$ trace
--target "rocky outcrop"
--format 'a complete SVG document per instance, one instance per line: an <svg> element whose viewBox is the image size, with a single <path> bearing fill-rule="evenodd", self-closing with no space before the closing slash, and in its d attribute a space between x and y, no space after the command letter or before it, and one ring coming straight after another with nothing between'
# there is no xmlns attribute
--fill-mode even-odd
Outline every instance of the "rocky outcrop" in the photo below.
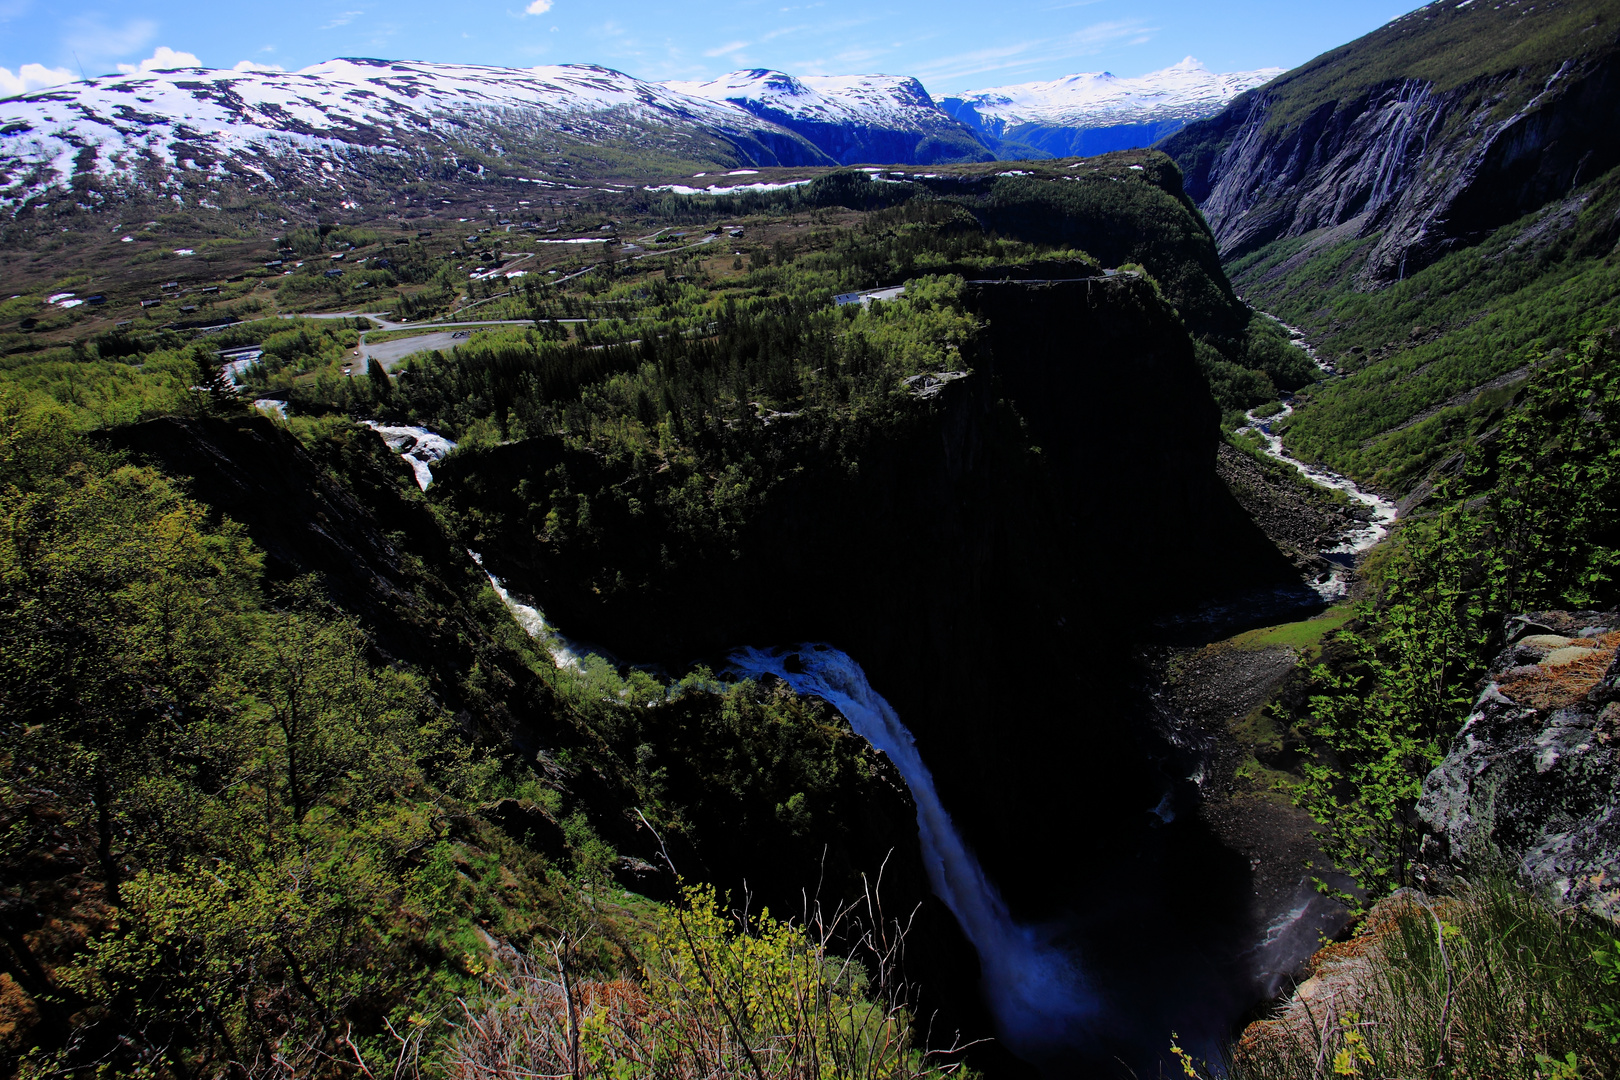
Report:
<svg viewBox="0 0 1620 1080"><path fill-rule="evenodd" d="M1549 613L1510 619L1507 648L1493 661L1478 703L1440 765L1427 777L1417 813L1430 831L1422 849L1423 872L1435 881L1507 870L1560 902L1612 917L1620 914L1620 613Z"/></svg>
<svg viewBox="0 0 1620 1080"><path fill-rule="evenodd" d="M1230 492L1264 534L1309 578L1319 579L1337 567L1320 553L1335 548L1352 529L1365 524L1371 517L1370 509L1302 479L1292 467L1250 453L1224 442L1218 449L1217 472Z"/></svg>
<svg viewBox="0 0 1620 1080"><path fill-rule="evenodd" d="M1224 258L1236 258L1277 240L1314 234L1312 248L1376 235L1358 279L1363 288L1398 279L1522 216L1620 164L1620 144L1611 135L1620 116L1620 73L1613 25L1599 19L1583 29L1524 18L1506 30L1497 25L1505 16L1482 7L1470 12L1425 9L1243 96L1219 116L1193 124L1161 145L1187 172L1187 187L1213 227ZM1437 73L1421 46L1429 38L1436 52L1463 47L1455 36L1477 33L1480 42L1455 63L1479 72L1461 80ZM1564 52L1531 49L1527 38L1565 33ZM1410 62L1405 72L1392 71L1379 54L1409 47Z"/></svg>

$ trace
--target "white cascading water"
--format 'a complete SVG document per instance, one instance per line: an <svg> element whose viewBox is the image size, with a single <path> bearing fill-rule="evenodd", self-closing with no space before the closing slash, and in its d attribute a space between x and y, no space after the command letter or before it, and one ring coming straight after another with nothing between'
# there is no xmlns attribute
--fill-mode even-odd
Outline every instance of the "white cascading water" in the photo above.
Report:
<svg viewBox="0 0 1620 1080"><path fill-rule="evenodd" d="M1293 413L1293 405L1286 401L1280 411L1267 417L1257 417L1254 409L1246 413L1247 427L1261 437L1263 449L1267 455L1292 467L1312 483L1341 492L1372 510L1372 516L1367 524L1346 534L1340 544L1323 554L1353 556L1369 550L1387 536L1399 512L1394 503L1375 494L1363 491L1352 480L1332 472L1307 465L1289 454L1273 427ZM1304 339L1303 332L1271 316L1266 316L1290 332L1291 338L1330 379L1340 375L1332 366L1324 362ZM1311 585L1329 603L1340 599L1348 592L1348 582L1341 571Z"/></svg>
<svg viewBox="0 0 1620 1080"><path fill-rule="evenodd" d="M1080 1040L1100 1020L1101 1006L1072 960L1042 929L1015 923L997 889L958 833L936 793L931 772L923 761L912 736L888 702L871 687L858 663L842 652L827 645L807 645L794 650L740 649L729 657L733 670L748 677L776 675L799 693L822 698L839 711L857 733L890 758L906 782L915 801L923 858L933 891L952 912L980 957L985 995L996 1021L999 1036L1014 1052L1036 1061Z"/></svg>
<svg viewBox="0 0 1620 1080"><path fill-rule="evenodd" d="M998 891L959 834L935 791L932 775L917 750L914 739L887 701L870 686L862 669L851 657L829 646L815 645L778 652L744 647L730 657L731 666L742 676L778 675L799 693L820 697L839 711L857 733L890 758L908 785L915 803L923 858L933 891L949 908L980 957L984 992L1003 1041L1015 1052L1036 1060L1080 1040L1099 1020L1100 1004L1072 960L1043 929L1015 923ZM426 428L368 423L411 467L423 491L432 483L431 466L453 450L456 444ZM540 610L516 600L486 568L493 589L526 632L549 645L558 667L579 666L581 656L547 624ZM797 670L788 670L788 657L798 656ZM468 551L482 569L481 555Z"/></svg>
<svg viewBox="0 0 1620 1080"><path fill-rule="evenodd" d="M433 482L431 466L454 450L457 444L427 428L398 425L385 425L366 420L365 425L376 431L390 448L401 455L412 469L419 487L425 491ZM497 577L483 566L482 556L469 548L467 553L486 574L497 596L513 615L518 624L528 634L549 647L554 663L560 668L581 666L580 654L547 623L539 610L514 598Z"/></svg>
<svg viewBox="0 0 1620 1080"><path fill-rule="evenodd" d="M455 443L428 429L414 426L386 425L371 421L364 421L365 425L376 431L390 448L403 457L413 470L419 487L425 491L432 482L431 465L455 450Z"/></svg>

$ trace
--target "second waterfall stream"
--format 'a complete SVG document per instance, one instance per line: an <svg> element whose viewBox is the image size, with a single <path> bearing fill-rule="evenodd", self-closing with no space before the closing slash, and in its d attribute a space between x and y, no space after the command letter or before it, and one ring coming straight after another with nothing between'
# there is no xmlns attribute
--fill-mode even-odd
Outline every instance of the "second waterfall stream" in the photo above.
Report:
<svg viewBox="0 0 1620 1080"><path fill-rule="evenodd" d="M856 732L891 760L906 782L916 805L921 852L933 892L946 904L979 956L985 997L1003 1042L1018 1055L1036 1061L1086 1038L1100 1021L1101 1006L1071 955L1053 942L1048 931L1016 922L939 800L932 776L911 735L890 704L872 688L860 666L845 653L826 645L806 645L784 651L743 647L728 657L732 671L747 678L775 675L799 693L823 699L840 712ZM405 457L424 491L432 482L431 465L454 449L455 443L425 428L369 424L391 447ZM497 595L532 637L550 636L540 611L518 600L486 569ZM559 666L578 663L578 657L563 643L556 658ZM478 553L468 552L482 566Z"/></svg>

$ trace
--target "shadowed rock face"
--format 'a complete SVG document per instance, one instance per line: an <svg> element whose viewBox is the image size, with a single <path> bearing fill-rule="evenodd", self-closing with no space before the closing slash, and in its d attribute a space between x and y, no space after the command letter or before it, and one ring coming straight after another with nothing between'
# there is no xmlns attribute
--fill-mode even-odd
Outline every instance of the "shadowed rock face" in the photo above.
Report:
<svg viewBox="0 0 1620 1080"><path fill-rule="evenodd" d="M1510 69L1440 91L1430 79L1408 78L1353 85L1303 115L1289 117L1288 78L1246 95L1217 117L1190 125L1161 145L1187 173L1187 189L1207 217L1224 258L1235 258L1278 240L1329 230L1318 242L1333 243L1382 233L1359 274L1362 287L1374 287L1420 269L1620 164L1620 143L1611 136L1620 120L1620 65L1611 57L1573 59L1552 72ZM1518 108L1505 108L1503 102L1526 99Z"/></svg>
<svg viewBox="0 0 1620 1080"><path fill-rule="evenodd" d="M1424 873L1433 879L1506 870L1563 901L1611 918L1620 912L1620 631L1620 613L1550 613L1521 616L1510 622L1510 645L1493 661L1485 689L1446 757L1426 780L1418 814L1431 832L1423 846Z"/></svg>
<svg viewBox="0 0 1620 1080"><path fill-rule="evenodd" d="M971 285L966 302L988 321L987 354L970 358L971 375L917 387L894 421L862 434L851 470L818 449L835 436L796 438L788 418L772 422L787 455L748 521L723 542L682 548L678 530L660 524L656 477L548 438L460 452L435 471L434 494L477 525L484 562L514 591L532 596L558 626L636 660L722 656L728 648L823 640L855 657L916 738L943 804L1019 922L1064 928L1120 1019L1103 1047L1148 1071L1143 1054L1168 1029L1214 1038L1254 1000L1244 948L1253 938L1249 866L1190 812L1167 824L1153 812L1185 770L1170 764L1134 680L1133 640L1155 612L1243 587L1298 581L1293 568L1243 514L1214 472L1219 418L1184 329L1145 279L1122 273L1111 278ZM554 503L573 514L582 494L591 509L592 532L541 529L562 476L573 486Z"/></svg>

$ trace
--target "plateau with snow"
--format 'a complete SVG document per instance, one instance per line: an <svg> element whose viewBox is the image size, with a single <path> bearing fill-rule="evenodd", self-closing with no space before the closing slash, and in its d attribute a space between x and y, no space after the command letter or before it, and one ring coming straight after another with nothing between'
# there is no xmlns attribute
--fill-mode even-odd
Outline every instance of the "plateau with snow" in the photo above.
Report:
<svg viewBox="0 0 1620 1080"><path fill-rule="evenodd" d="M914 165L1073 154L1142 144L1222 107L1239 92L1270 79L1278 69L1218 76L1193 60L1136 79L1085 73L1046 83L989 89L937 101L915 78L883 75L795 76L764 68L740 71L706 82L649 82L594 64L517 68L351 58L327 61L296 72L192 68L133 72L55 86L0 100L0 205L12 211L70 200L86 210L136 192L204 206L227 185L271 193L297 187L350 208L397 196L401 181L428 180L447 184L500 178L562 188L590 167L570 164L572 151L610 146L634 152L656 170L673 163L710 162L726 166L820 166L873 162Z"/></svg>

